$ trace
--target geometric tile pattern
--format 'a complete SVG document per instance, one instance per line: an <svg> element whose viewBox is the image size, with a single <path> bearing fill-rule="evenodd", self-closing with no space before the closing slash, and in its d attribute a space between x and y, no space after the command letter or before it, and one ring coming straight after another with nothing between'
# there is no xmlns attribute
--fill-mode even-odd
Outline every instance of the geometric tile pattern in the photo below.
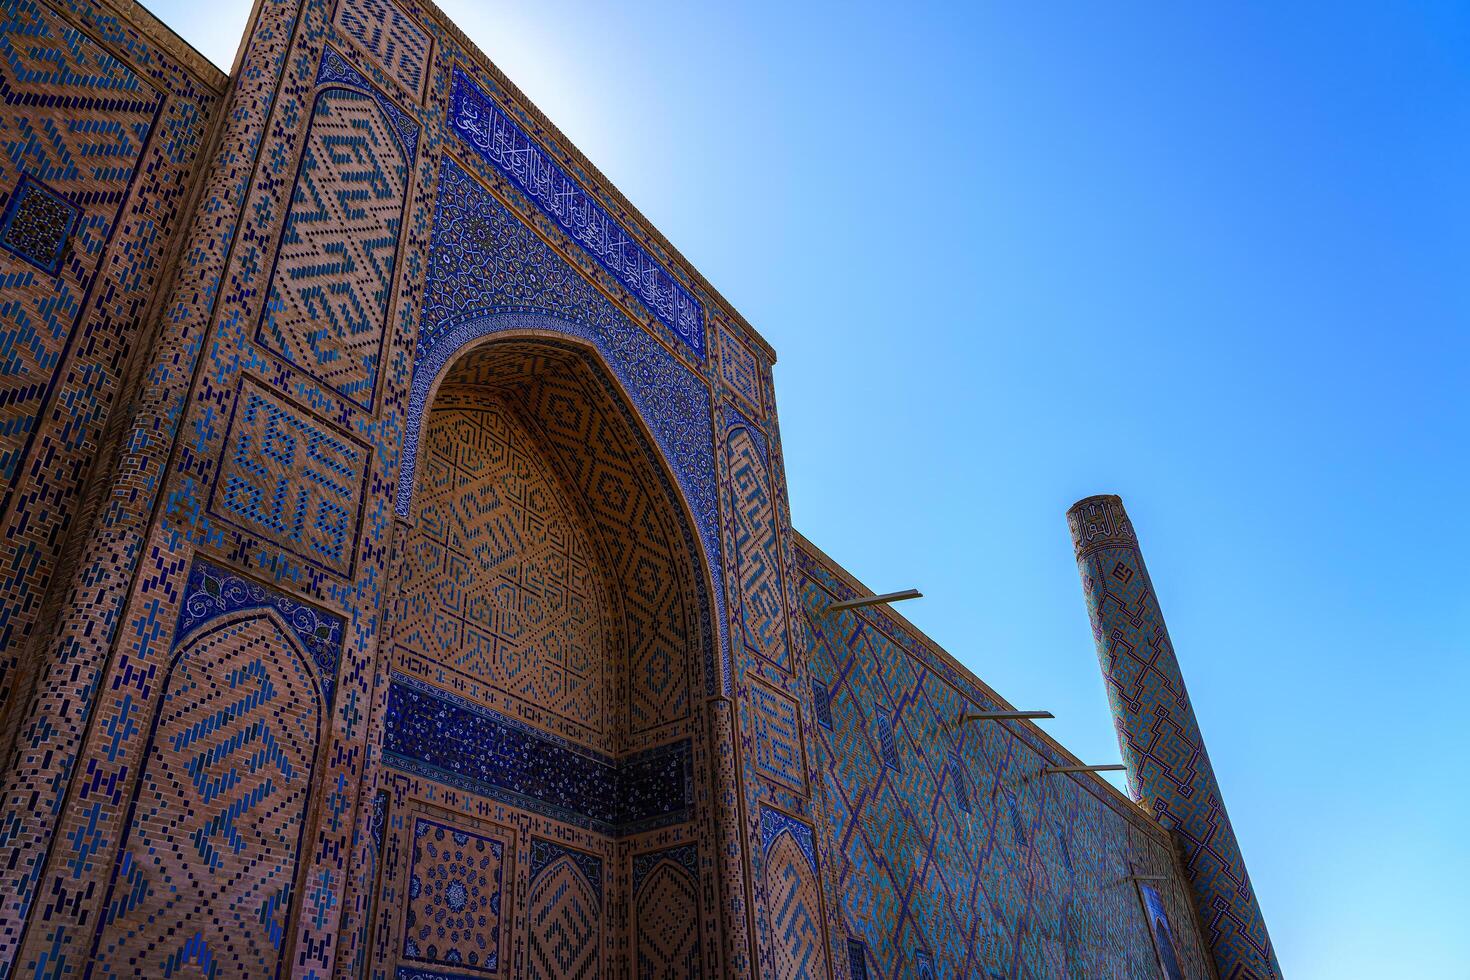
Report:
<svg viewBox="0 0 1470 980"><path fill-rule="evenodd" d="M720 375L727 389L742 399L748 408L753 409L758 416L763 413L760 386L760 374L757 359L750 349L729 329L722 324L718 328L720 355Z"/></svg>
<svg viewBox="0 0 1470 980"><path fill-rule="evenodd" d="M326 703L332 703L338 662L345 633L342 617L301 602L285 593L244 578L214 562L196 557L192 563L180 606L180 614L174 631L175 641L202 625L222 616L244 610L269 609L278 614L317 668L317 680Z"/></svg>
<svg viewBox="0 0 1470 980"><path fill-rule="evenodd" d="M254 611L201 628L187 637L168 676L129 823L131 830L116 868L98 942L101 960L114 965L114 974L150 978L180 974L208 976L276 976L295 895L296 870L325 708L300 645L272 614Z"/></svg>
<svg viewBox="0 0 1470 980"><path fill-rule="evenodd" d="M634 857L634 922L635 930L633 974L637 980L680 980L704 976L700 955L697 856L694 846L687 846Z"/></svg>
<svg viewBox="0 0 1470 980"><path fill-rule="evenodd" d="M392 0L338 0L334 26L344 35L361 45L375 63L416 99L421 96L431 44L430 38L421 27Z"/></svg>
<svg viewBox="0 0 1470 980"><path fill-rule="evenodd" d="M259 330L259 341L292 363L367 409L371 407L376 386L383 329L392 286L409 166L392 125L372 96L343 88L326 88L317 96Z"/></svg>
<svg viewBox="0 0 1470 980"><path fill-rule="evenodd" d="M502 880L506 842L418 816L415 821L405 917L403 957L423 963L495 973L500 967Z"/></svg>
<svg viewBox="0 0 1470 980"><path fill-rule="evenodd" d="M619 603L605 606L609 618L619 608L622 615L606 625L620 641L610 641L606 655L615 663L625 660L626 724L630 738L657 731L688 716L694 663L690 658L691 640L709 629L707 615L696 598L704 590L688 559L698 548L672 501L675 491L648 448L631 455L608 447L636 446L643 442L635 423L618 410L617 396L581 357L560 357L548 346L501 343L467 355L447 374L435 407L461 403L451 399L493 397L485 393L462 395L472 386L518 407L521 419L537 429L530 443L559 474L566 499L578 501L589 538L596 541L605 588L620 587ZM713 643L704 642L707 658L713 654Z"/></svg>
<svg viewBox="0 0 1470 980"><path fill-rule="evenodd" d="M399 668L491 708L604 751L612 751L609 709L615 652L608 648L613 635L604 610L610 606L604 572L579 513L534 437L508 400L471 389L443 389L427 421L410 537L405 544L398 588L401 606L395 638Z"/></svg>
<svg viewBox="0 0 1470 980"><path fill-rule="evenodd" d="M351 576L356 542L356 519L370 457L367 447L339 437L336 428L264 389L258 382L247 378L242 382L226 440L223 463L209 506L211 513L290 552L344 576Z"/></svg>
<svg viewBox="0 0 1470 980"><path fill-rule="evenodd" d="M548 851L549 861L533 871L527 905L526 964L525 977L529 980L589 980L600 975L602 937L601 932L600 862L593 856L553 846ZM594 871L596 880L589 876L589 869Z"/></svg>
<svg viewBox="0 0 1470 980"><path fill-rule="evenodd" d="M1157 829L1088 779L1039 777L1038 766L1067 760L1021 725L951 732L955 712L994 705L974 682L878 611L827 613L850 590L840 574L804 569L795 625L784 489L766 349L736 329L660 240L429 5L405 0L263 0L222 110L223 83L133 5L68 0L6 0L0 29L0 287L0 514L0 731L21 732L0 811L0 975L465 977L742 974L825 977L854 943L864 976L1133 976L1153 961L1147 921L1125 875L1173 867ZM1174 928L1194 921L1173 881L1157 897ZM1184 976L1203 976L1192 929L1175 936ZM11 682L19 648L35 649L36 676Z"/></svg>
<svg viewBox="0 0 1470 980"><path fill-rule="evenodd" d="M798 705L793 699L765 683L751 677L748 690L750 723L755 746L755 766L760 773L805 795L806 783Z"/></svg>
<svg viewBox="0 0 1470 980"><path fill-rule="evenodd" d="M830 730L833 725L830 707L829 693L825 684L813 676L811 683L812 697L814 711L818 724Z"/></svg>
<svg viewBox="0 0 1470 980"><path fill-rule="evenodd" d="M778 811L762 810L762 837L764 873L771 938L772 975L783 980L814 980L828 975L821 923L822 919L815 853L810 828Z"/></svg>
<svg viewBox="0 0 1470 980"><path fill-rule="evenodd" d="M0 144L7 148L0 160L0 193L7 193L3 232L7 253L0 253L0 280L7 298L0 305L0 466L0 486L11 484L76 322L158 112L163 96L132 70L35 0L14 0L0 9ZM74 235L71 258L62 270L63 246ZM86 202L79 214L75 202Z"/></svg>
<svg viewBox="0 0 1470 980"><path fill-rule="evenodd" d="M172 278L173 258L193 216L191 193L226 80L164 31L139 29L137 7L75 0L6 0L0 12L0 215L14 203L4 238L31 258L0 247L0 659L0 844L0 975L17 975L21 924L31 923L37 949L46 948L48 968L78 968L88 953L104 884L121 839L116 828L98 833L90 803L115 789L120 806L138 774L138 758L119 776L109 757L78 760L77 743L99 686L89 664L61 663L47 652L72 623L88 654L107 650L117 595L108 576L127 560L94 567L79 556L106 535L108 515L148 496L142 485L103 488L99 478L118 456L126 426L112 408L121 400L148 397L139 375L140 343L157 325L156 306ZM92 799L70 808L62 800L84 765L98 782ZM84 615L64 621L59 614L77 581ZM39 884L48 862L66 869L56 888ZM135 726L118 732L137 752L148 732ZM75 905L92 903L86 927L75 928ZM45 213L36 213L41 185L54 194ZM153 673L150 709L157 706L159 673Z"/></svg>
<svg viewBox="0 0 1470 980"><path fill-rule="evenodd" d="M53 276L59 271L66 244L81 214L79 207L26 174L22 175L0 217L0 247L24 259Z"/></svg>
<svg viewBox="0 0 1470 980"><path fill-rule="evenodd" d="M458 66L453 71L449 126L549 215L561 229L636 296L701 359L704 351L704 312L698 300L588 192L483 92Z"/></svg>
<svg viewBox="0 0 1470 980"><path fill-rule="evenodd" d="M790 669L790 658L786 637L780 568L781 562L776 528L775 509L765 463L749 427L743 425L731 430L728 436L727 452L733 499L731 505L735 530L736 567L739 571L741 633L746 649L784 669Z"/></svg>
<svg viewBox="0 0 1470 980"><path fill-rule="evenodd" d="M591 886L593 895L599 897L597 902L600 906L603 887L603 860L593 854L567 846L556 841L533 837L530 843L529 871L531 879L535 880L552 864L562 859L570 860L577 865L582 875Z"/></svg>
<svg viewBox="0 0 1470 980"><path fill-rule="evenodd" d="M1179 839L1197 908L1220 977L1275 979L1281 971L1204 746L1169 635L1131 523L1119 498L1110 495L1082 499L1067 512L1097 649L1134 795Z"/></svg>
<svg viewBox="0 0 1470 980"><path fill-rule="evenodd" d="M714 583L716 606L722 603L717 491L715 485L710 391L704 382L567 261L462 164L446 154L439 171L419 337L413 360L413 373L396 508L400 516L407 516L416 460L418 431L414 421L424 416L436 377L459 354L499 330L520 328L565 334L592 344L620 384L616 402L629 402L649 429L692 511Z"/></svg>
<svg viewBox="0 0 1470 980"><path fill-rule="evenodd" d="M1023 723L978 722L956 727L953 722L966 712L1007 707L918 633L877 609L830 612L830 603L857 595L854 584L798 537L797 572L813 684L826 689L831 726L815 726L812 746L833 833L827 855L843 928L850 940L862 943L863 977L908 979L929 968L935 977L1146 977L1158 974L1153 943L1129 873L1173 874L1174 863L1167 839L1128 802L1095 778L1040 774L1043 766L1075 763ZM1190 980L1212 977L1197 936L1178 933L1181 966ZM1181 884L1160 884L1175 923L1189 914Z"/></svg>

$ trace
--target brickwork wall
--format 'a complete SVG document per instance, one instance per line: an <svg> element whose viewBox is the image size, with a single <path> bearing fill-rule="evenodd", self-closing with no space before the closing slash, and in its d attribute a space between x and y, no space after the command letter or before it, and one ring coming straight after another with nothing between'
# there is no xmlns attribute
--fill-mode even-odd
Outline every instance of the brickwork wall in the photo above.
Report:
<svg viewBox="0 0 1470 980"><path fill-rule="evenodd" d="M1079 764L1028 722L956 722L967 712L1010 707L894 614L869 609L831 613L828 604L859 595L857 583L805 541L796 557L817 725L813 747L831 820L831 850L851 975L868 977L1115 978L1212 978L1183 877L1167 836L1147 816L1096 776L1042 773L1046 766ZM1172 934L1174 973L1163 972L1141 888L1153 889Z"/></svg>
<svg viewBox="0 0 1470 980"><path fill-rule="evenodd" d="M52 586L73 564L98 502L88 488L106 480L93 461L110 458L121 428L113 414L135 373L139 339L152 317L186 218L200 156L227 80L144 13L103 3L8 0L0 9L0 198L0 499L0 758L8 760L35 682L39 652L58 601Z"/></svg>

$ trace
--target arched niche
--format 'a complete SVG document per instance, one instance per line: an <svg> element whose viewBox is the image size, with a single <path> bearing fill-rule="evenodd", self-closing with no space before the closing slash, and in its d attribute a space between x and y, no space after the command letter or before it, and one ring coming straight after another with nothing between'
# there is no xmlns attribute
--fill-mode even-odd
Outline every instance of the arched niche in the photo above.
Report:
<svg viewBox="0 0 1470 980"><path fill-rule="evenodd" d="M314 776L329 700L323 687L331 684L301 647L302 622L290 623L279 610L258 608L220 615L181 637L163 682L163 692L129 813L128 833L111 876L106 908L96 938L95 960L127 966L126 974L142 977L180 975L271 977L289 974L286 954L294 935L293 907L299 909L301 848L313 821ZM225 587L246 588L236 579Z"/></svg>
<svg viewBox="0 0 1470 980"><path fill-rule="evenodd" d="M547 952L545 929L574 923L607 971L628 954L625 938L634 927L629 877L615 869L641 852L675 844L688 848L688 891L716 866L714 801L734 796L715 788L705 685L716 658L712 589L697 524L667 458L595 344L542 329L499 331L461 346L416 391L417 413L410 416L406 519L395 544L383 757L397 805L429 810L461 831L518 841L506 855L506 870L525 884L498 897L504 911L496 935L467 933L464 950L438 948L432 965L406 935L405 917L429 914L416 906L384 916L391 934L379 943L393 968L426 969L473 949L523 950L520 970L533 971L533 955ZM441 873L401 856L380 894L413 896L412 879ZM694 937L714 933L718 909L695 909ZM525 841L555 841L564 857L538 861ZM688 957L690 949L673 943L667 955ZM411 845L384 852L412 855ZM451 794L458 808L438 803Z"/></svg>
<svg viewBox="0 0 1470 980"><path fill-rule="evenodd" d="M463 348L414 401L423 406L409 424L414 458L403 463L411 491L406 515L411 527L403 555L411 572L414 553L436 535L463 532L435 526L455 509L442 506L447 466L481 465L466 458L450 459L468 439L482 438L502 456L495 465L511 462L535 474L534 483L548 487L548 511L564 517L578 554L587 557L586 611L605 625L605 656L616 659L612 701L611 752L658 743L670 727L688 720L714 662L714 629L709 584L697 529L665 459L596 349L589 344L539 331L516 330ZM475 574L498 574L494 545L476 561ZM495 523L484 506L476 517ZM459 692L474 697L468 678ZM474 557L459 546L457 558ZM565 726L558 734L577 737Z"/></svg>

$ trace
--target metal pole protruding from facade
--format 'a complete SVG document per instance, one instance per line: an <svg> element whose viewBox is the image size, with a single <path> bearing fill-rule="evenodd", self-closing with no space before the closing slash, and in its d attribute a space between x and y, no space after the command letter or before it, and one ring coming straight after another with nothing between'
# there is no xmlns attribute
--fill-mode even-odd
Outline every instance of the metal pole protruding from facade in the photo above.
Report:
<svg viewBox="0 0 1470 980"><path fill-rule="evenodd" d="M1221 980L1266 980L1282 974L1221 796L1134 530L1118 496L1087 497L1071 507L1067 514L1095 640L1133 793L1179 841L1202 928Z"/></svg>

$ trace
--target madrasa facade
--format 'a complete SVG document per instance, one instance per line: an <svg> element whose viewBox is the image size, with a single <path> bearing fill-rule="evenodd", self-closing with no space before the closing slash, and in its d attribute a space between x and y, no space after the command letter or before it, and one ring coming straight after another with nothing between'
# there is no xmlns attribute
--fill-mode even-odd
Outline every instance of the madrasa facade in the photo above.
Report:
<svg viewBox="0 0 1470 980"><path fill-rule="evenodd" d="M1117 497L1088 497L1067 514L1133 798L1114 789L791 528L769 345L434 6L423 0L259 0L227 77L131 0L5 0L0 30L0 618L0 978L122 977L497 980L504 978L1273 978L1280 974L1128 516Z"/></svg>

